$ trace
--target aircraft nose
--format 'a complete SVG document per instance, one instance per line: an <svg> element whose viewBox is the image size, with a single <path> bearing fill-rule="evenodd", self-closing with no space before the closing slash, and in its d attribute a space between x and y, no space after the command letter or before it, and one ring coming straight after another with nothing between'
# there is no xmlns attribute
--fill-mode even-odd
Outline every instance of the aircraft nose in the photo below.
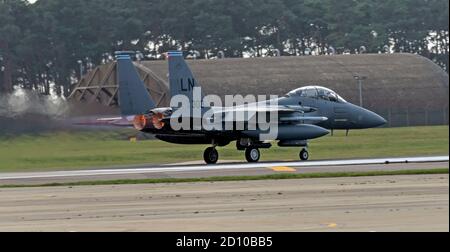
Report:
<svg viewBox="0 0 450 252"><path fill-rule="evenodd" d="M384 118L377 114L371 111L355 105L352 105L353 117L352 123L353 122L355 126L355 128L364 129L378 127L383 125L387 123L387 122Z"/></svg>
<svg viewBox="0 0 450 252"><path fill-rule="evenodd" d="M374 127L377 127L385 125L387 122L387 120L381 116L377 114L374 115L376 115L376 119L374 119L374 125L377 125Z"/></svg>
<svg viewBox="0 0 450 252"><path fill-rule="evenodd" d="M372 128L381 126L386 124L387 122L384 118L377 114L371 111L366 110L365 113L364 118L364 123L367 129L368 128Z"/></svg>

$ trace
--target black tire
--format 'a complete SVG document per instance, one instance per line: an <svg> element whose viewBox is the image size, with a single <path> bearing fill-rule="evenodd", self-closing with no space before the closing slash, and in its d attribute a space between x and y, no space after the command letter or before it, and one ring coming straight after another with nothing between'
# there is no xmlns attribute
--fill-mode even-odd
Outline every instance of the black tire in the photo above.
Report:
<svg viewBox="0 0 450 252"><path fill-rule="evenodd" d="M247 161L250 163L255 163L259 161L261 154L260 156L260 152L258 148L247 148L245 152L245 156Z"/></svg>
<svg viewBox="0 0 450 252"><path fill-rule="evenodd" d="M307 161L309 158L309 154L307 150L306 149L302 149L302 150L299 155L300 159L304 161Z"/></svg>
<svg viewBox="0 0 450 252"><path fill-rule="evenodd" d="M208 147L204 152L204 161L208 164L216 164L219 158L219 155L217 151L214 147Z"/></svg>

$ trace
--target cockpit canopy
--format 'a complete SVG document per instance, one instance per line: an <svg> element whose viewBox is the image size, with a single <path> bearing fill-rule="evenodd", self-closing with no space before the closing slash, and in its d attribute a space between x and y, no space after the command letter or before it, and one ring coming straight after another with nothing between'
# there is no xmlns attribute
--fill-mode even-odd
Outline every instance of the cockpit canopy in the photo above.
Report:
<svg viewBox="0 0 450 252"><path fill-rule="evenodd" d="M319 86L307 86L305 87L299 88L294 90L290 92L285 96L290 97L297 97L295 96L305 97L316 98L330 101L335 102L339 102L346 103L346 100L344 99L335 92L327 88Z"/></svg>

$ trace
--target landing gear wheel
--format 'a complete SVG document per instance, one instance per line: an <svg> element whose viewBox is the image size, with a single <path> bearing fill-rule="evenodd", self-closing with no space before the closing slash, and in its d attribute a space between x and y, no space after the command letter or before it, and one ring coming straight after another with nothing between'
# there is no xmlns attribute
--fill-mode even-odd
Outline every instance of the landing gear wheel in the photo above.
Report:
<svg viewBox="0 0 450 252"><path fill-rule="evenodd" d="M299 155L300 159L304 161L308 160L309 158L309 154L307 150L306 149L302 149Z"/></svg>
<svg viewBox="0 0 450 252"><path fill-rule="evenodd" d="M251 163L254 163L259 161L260 157L260 153L259 149L255 148L247 148L245 152L245 156L247 161Z"/></svg>
<svg viewBox="0 0 450 252"><path fill-rule="evenodd" d="M219 155L217 151L214 147L208 147L204 152L204 161L208 164L216 164L218 160L219 156Z"/></svg>

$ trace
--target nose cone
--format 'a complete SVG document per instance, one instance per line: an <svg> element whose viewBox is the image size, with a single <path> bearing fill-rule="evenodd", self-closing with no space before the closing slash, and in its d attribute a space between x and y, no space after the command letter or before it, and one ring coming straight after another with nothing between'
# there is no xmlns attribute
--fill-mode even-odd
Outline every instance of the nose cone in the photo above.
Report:
<svg viewBox="0 0 450 252"><path fill-rule="evenodd" d="M358 120L360 124L361 124L363 128L370 128L379 127L385 125L387 122L384 118L377 114L371 111L364 109L361 110Z"/></svg>
<svg viewBox="0 0 450 252"><path fill-rule="evenodd" d="M385 125L387 122L384 118L377 114L372 112L372 114L370 118L370 124L372 124L371 128L372 127L379 127Z"/></svg>
<svg viewBox="0 0 450 252"><path fill-rule="evenodd" d="M384 118L377 114L371 111L349 103L347 108L350 112L351 116L351 123L355 129L365 129L370 128L379 127L386 124L387 122Z"/></svg>

